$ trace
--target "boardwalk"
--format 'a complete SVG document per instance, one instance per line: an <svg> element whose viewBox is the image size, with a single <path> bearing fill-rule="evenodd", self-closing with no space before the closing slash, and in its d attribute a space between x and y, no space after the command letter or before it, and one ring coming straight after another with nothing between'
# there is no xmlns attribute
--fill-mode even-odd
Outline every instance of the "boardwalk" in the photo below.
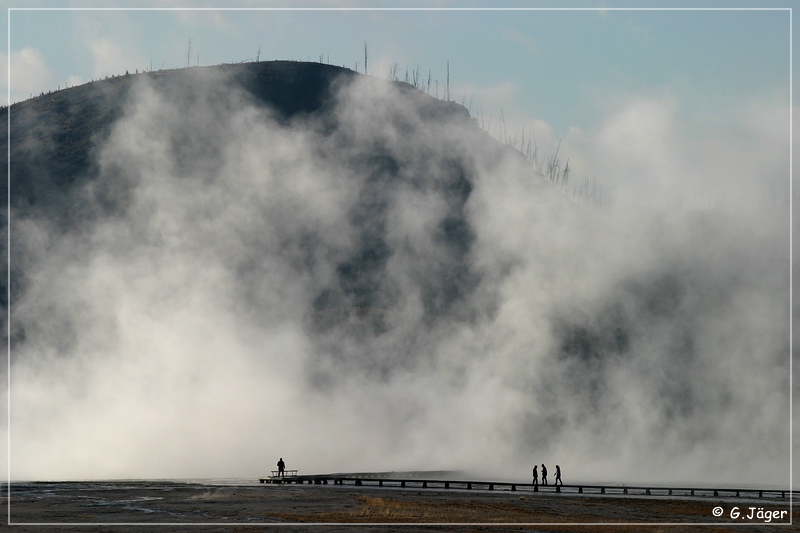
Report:
<svg viewBox="0 0 800 533"><path fill-rule="evenodd" d="M274 471L272 476L258 479L261 483L343 485L412 488L474 490L502 490L553 493L647 496L729 497L756 498L794 498L800 495L800 491L791 491L783 489L743 488L672 487L633 485L601 485L597 484L543 485L534 486L530 483L521 483L475 480L429 479L394 477L378 477L368 474L352 475L344 474L298 475L293 471L295 475L280 477Z"/></svg>

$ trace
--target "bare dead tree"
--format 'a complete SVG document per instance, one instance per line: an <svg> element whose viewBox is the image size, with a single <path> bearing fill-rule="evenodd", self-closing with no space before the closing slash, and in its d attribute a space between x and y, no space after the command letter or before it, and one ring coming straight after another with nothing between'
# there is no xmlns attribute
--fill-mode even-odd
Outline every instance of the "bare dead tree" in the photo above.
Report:
<svg viewBox="0 0 800 533"><path fill-rule="evenodd" d="M449 61L447 61L447 75L446 90L445 97L446 101L450 102L450 91L449 87L450 83L450 76Z"/></svg>

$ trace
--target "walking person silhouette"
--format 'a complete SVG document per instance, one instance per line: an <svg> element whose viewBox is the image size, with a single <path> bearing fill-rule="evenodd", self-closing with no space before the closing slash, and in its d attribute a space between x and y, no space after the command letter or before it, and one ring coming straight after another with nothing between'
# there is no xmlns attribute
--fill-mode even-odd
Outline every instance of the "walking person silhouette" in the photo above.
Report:
<svg viewBox="0 0 800 533"><path fill-rule="evenodd" d="M535 465L533 468L532 475L533 473L533 484L534 486L538 486L538 473L537 468L539 468Z"/></svg>
<svg viewBox="0 0 800 533"><path fill-rule="evenodd" d="M548 485L547 478L547 470L545 465L543 463L541 466L542 468L542 472L541 470L542 476L542 484L544 485Z"/></svg>
<svg viewBox="0 0 800 533"><path fill-rule="evenodd" d="M559 485L558 484L560 481L562 486L563 485L563 481L561 479L561 473L560 466L556 465L555 485Z"/></svg>

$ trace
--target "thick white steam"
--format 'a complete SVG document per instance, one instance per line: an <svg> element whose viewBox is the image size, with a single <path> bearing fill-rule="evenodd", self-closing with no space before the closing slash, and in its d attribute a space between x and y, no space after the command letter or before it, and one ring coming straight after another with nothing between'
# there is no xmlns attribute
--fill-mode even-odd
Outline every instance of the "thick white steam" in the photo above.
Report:
<svg viewBox="0 0 800 533"><path fill-rule="evenodd" d="M197 76L195 97L139 83L109 138L97 149L99 177L85 185L84 197L98 212L73 227L58 227L46 218L13 214L13 261L25 266L25 289L12 306L12 325L25 336L13 349L11 475L16 479L255 477L266 475L280 457L303 473L419 469L452 469L527 481L533 464L561 464L566 482L577 479L787 483L788 456L788 208L759 198L758 177L748 172L687 176L678 139L671 135L668 110L641 101L622 111L598 135L596 159L621 178L617 204L600 208L575 203L534 175L522 157L494 142L457 111L432 115L445 104L364 76L342 84L332 112L286 122L231 86L218 98L222 78Z"/></svg>

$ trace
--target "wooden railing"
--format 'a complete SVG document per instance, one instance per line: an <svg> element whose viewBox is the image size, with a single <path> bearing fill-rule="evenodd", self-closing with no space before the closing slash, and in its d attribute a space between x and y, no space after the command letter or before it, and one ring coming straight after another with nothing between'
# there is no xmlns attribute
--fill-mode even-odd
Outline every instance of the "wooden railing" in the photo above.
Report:
<svg viewBox="0 0 800 533"><path fill-rule="evenodd" d="M296 477L298 472L298 470L284 470L282 474L280 470L271 471L271 473L273 478L278 477ZM265 481L260 479L260 483Z"/></svg>

